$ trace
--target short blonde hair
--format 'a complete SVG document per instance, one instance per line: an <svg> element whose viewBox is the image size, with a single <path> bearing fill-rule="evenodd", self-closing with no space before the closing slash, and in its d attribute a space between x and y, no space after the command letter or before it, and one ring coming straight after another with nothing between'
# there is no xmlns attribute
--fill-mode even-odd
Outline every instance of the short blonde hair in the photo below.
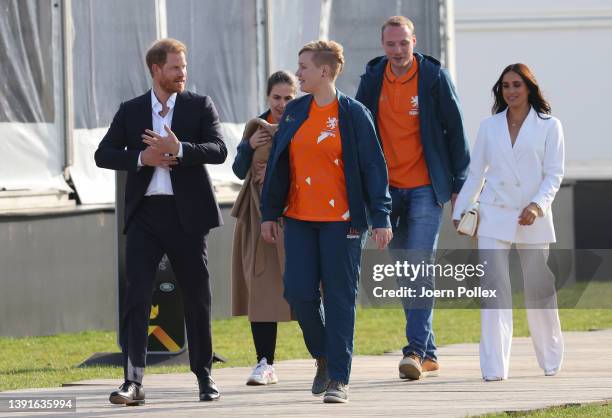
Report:
<svg viewBox="0 0 612 418"><path fill-rule="evenodd" d="M328 41L321 40L317 41L312 41L303 46L299 52L298 56L305 52L313 52L313 61L316 66L319 67L323 65L328 65L331 70L331 75L334 80L341 73L345 62L343 54L343 49L342 45L334 41Z"/></svg>
<svg viewBox="0 0 612 418"><path fill-rule="evenodd" d="M178 53L182 52L186 55L187 51L187 47L181 42L175 39L169 38L164 38L154 42L148 50L146 54L146 63L152 76L153 76L153 72L152 68L153 64L162 65L166 63L168 53Z"/></svg>
<svg viewBox="0 0 612 418"><path fill-rule="evenodd" d="M385 30L387 26L393 26L400 27L405 25L408 29L412 35L415 35L415 31L413 22L409 19L403 16L391 16L386 20L382 26L381 31L381 39L383 39L384 30Z"/></svg>

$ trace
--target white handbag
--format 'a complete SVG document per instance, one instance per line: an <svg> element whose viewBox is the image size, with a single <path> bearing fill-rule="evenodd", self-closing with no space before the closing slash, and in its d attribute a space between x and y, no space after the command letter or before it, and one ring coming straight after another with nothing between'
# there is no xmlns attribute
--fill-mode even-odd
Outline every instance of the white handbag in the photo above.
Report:
<svg viewBox="0 0 612 418"><path fill-rule="evenodd" d="M479 220L479 202L474 202L463 214L457 227L457 231L462 234L469 235L467 236L474 237L477 231Z"/></svg>

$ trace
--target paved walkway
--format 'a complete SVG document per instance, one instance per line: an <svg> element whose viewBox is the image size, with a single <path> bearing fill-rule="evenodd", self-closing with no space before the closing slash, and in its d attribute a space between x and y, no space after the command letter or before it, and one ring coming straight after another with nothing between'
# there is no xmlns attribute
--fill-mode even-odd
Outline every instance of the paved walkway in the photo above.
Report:
<svg viewBox="0 0 612 418"><path fill-rule="evenodd" d="M245 368L228 368L215 370L214 377L222 392L222 398L219 402L203 403L197 401L197 383L191 374L148 375L144 382L147 398L146 405L142 407L115 406L108 403L108 394L121 382L106 379L77 382L76 386L57 388L24 390L0 393L0 398L12 394L39 396L77 396L78 413L65 413L53 416L85 416L104 417L123 416L170 417L190 417L201 415L219 417L264 416L325 417L403 416L441 417L474 415L497 411L512 411L542 408L555 405L612 400L612 330L583 333L565 333L566 353L563 370L556 377L545 377L537 365L530 340L526 338L516 338L513 343L510 379L503 382L483 382L480 378L477 344L459 344L439 348L442 370L441 375L412 382L397 379L398 353L379 356L359 356L354 359L350 390L350 404L323 404L320 398L313 397L309 391L314 371L314 360L295 360L279 362L276 367L281 383L265 387L247 387L244 382L251 369ZM0 412L0 416L23 417L33 415L28 413L8 414Z"/></svg>

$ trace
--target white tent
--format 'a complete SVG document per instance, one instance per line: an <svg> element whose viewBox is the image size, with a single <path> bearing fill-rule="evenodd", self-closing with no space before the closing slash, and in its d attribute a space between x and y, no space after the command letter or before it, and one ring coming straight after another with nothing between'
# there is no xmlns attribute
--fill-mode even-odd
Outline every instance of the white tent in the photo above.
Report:
<svg viewBox="0 0 612 418"><path fill-rule="evenodd" d="M182 40L188 47L188 89L212 97L219 111L230 153L225 165L208 167L217 186L238 181L230 169L244 121L264 110L265 81L268 73L280 69L295 70L296 53L305 42L319 38L335 39L344 45L347 65L338 87L352 96L367 60L380 54L380 25L389 15L404 14L415 20L420 50L439 56L446 50L440 49L446 1L399 0L188 0L0 0L0 151L0 210L9 208L66 203L72 191L80 204L113 204L115 197L114 172L95 167L93 154L121 101L140 95L150 88L150 77L142 56L155 39L168 36ZM29 203L15 200L17 196L39 196ZM40 201L41 194L53 197L45 202Z"/></svg>

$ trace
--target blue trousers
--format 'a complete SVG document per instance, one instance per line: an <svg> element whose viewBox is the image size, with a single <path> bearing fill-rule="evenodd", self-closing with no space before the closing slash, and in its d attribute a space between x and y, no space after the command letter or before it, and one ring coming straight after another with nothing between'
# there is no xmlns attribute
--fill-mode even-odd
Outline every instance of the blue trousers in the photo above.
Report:
<svg viewBox="0 0 612 418"><path fill-rule="evenodd" d="M285 218L284 236L285 240L285 253L284 296L292 308L302 330L306 346L313 358L326 358L330 379L348 383L351 369L356 305L360 267L361 250L366 236L366 230L357 231L351 230L349 222L314 222ZM323 291L323 304L321 298L321 287Z"/></svg>
<svg viewBox="0 0 612 418"><path fill-rule="evenodd" d="M391 222L394 236L389 245L390 250L407 250L402 252L392 251L395 255L402 254L402 258L413 264L432 261L438 238L441 224L443 208L437 203L432 186L428 185L409 189L401 189L390 187L392 202ZM408 343L403 349L404 356L415 353L423 359L426 357L437 360L434 334L432 329L433 311L433 298L428 302L421 299L416 307L404 303L404 310L406 318L406 335ZM423 276L408 285L435 289L435 278Z"/></svg>

